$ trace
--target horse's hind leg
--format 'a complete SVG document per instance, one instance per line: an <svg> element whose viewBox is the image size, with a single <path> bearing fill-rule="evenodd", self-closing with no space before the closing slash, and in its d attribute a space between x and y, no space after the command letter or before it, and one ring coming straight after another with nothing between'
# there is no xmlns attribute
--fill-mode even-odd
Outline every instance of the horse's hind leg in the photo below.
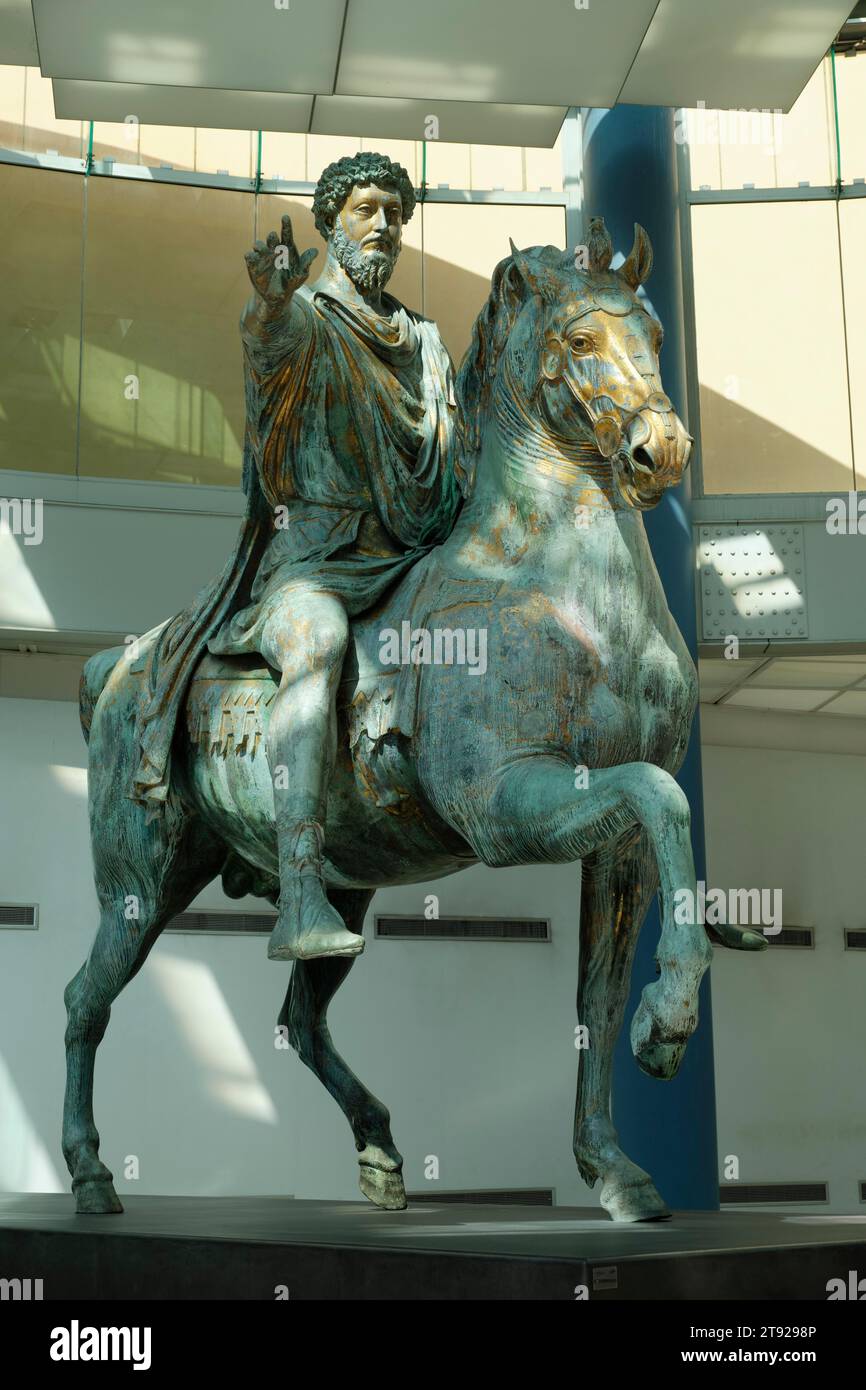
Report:
<svg viewBox="0 0 866 1390"><path fill-rule="evenodd" d="M670 1215L650 1176L623 1154L611 1116L611 1086L613 1054L628 998L633 959L639 933L658 881L654 854L646 833L635 830L613 840L583 860L580 923L580 959L577 1003L579 1023L587 1029L587 1047L581 1048L574 1131L574 1153L581 1176L592 1186L601 1178L601 1203L614 1220L634 1222L658 1219Z"/></svg>
<svg viewBox="0 0 866 1390"><path fill-rule="evenodd" d="M173 836L159 823L144 827L142 808L127 800L116 803L110 834L94 837L97 890L101 907L100 924L89 957L67 987L64 996L68 1017L66 1033L67 1076L63 1123L62 1149L71 1175L78 1213L116 1213L123 1209L115 1191L112 1174L99 1158L99 1139L92 1108L95 1055L107 1027L112 1002L141 967L168 919L184 908L218 871L226 852L192 826Z"/></svg>
<svg viewBox="0 0 866 1390"><path fill-rule="evenodd" d="M377 1206L398 1211L407 1206L402 1174L402 1159L391 1137L389 1112L385 1106L364 1087L335 1048L325 1018L329 1002L351 968L354 959L337 957L295 961L289 988L279 1019L298 1055L334 1097L352 1127L359 1158L361 1192ZM328 889L328 897L351 931L361 934L365 913L374 894L369 891Z"/></svg>

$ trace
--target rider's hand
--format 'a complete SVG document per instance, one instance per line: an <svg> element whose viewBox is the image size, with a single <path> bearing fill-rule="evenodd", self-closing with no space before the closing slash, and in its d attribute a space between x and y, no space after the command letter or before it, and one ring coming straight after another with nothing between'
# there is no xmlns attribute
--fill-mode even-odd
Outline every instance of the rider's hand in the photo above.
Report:
<svg viewBox="0 0 866 1390"><path fill-rule="evenodd" d="M314 247L299 255L292 233L291 219L283 214L280 238L274 231L268 235L267 243L256 241L254 248L244 256L252 285L270 313L278 313L289 305L292 295L308 279L309 267L319 252Z"/></svg>

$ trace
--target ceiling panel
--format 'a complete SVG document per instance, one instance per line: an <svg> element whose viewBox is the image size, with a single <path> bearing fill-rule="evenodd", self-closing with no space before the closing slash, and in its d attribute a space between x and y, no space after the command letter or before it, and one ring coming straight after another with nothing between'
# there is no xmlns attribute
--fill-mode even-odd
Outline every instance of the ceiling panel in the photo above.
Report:
<svg viewBox="0 0 866 1390"><path fill-rule="evenodd" d="M820 713L824 714L845 715L851 717L866 717L866 691L850 691L842 694L826 706Z"/></svg>
<svg viewBox="0 0 866 1390"><path fill-rule="evenodd" d="M102 81L294 93L332 92L344 12L344 0L291 0L288 9L279 8L270 0L252 4L229 0L94 0L70 4L70 0L32 0L42 71L45 76Z"/></svg>
<svg viewBox="0 0 866 1390"><path fill-rule="evenodd" d="M55 114L58 118L121 122L133 115L140 124L173 125L223 129L304 132L308 130L313 97L307 94L290 94L94 82L54 78L53 83Z"/></svg>
<svg viewBox="0 0 866 1390"><path fill-rule="evenodd" d="M749 680L752 687L818 689L840 688L855 682L864 677L864 662L855 658L848 660L832 660L822 657L797 659L789 658L775 660Z"/></svg>
<svg viewBox="0 0 866 1390"><path fill-rule="evenodd" d="M570 105L608 107L620 100L639 104L790 109L846 16L851 0L599 0L579 9L573 0L436 0L284 0L245 4L235 0L41 0L0 0L0 63L41 64L43 75L65 80L225 91L232 93L278 94L287 98L283 119L268 118L270 129L303 129L297 95L339 96L381 102L381 108L325 104L315 128L354 135L360 118L376 111L377 133L413 138L420 115L439 117L442 140L494 144L550 145L560 124L559 110ZM253 118L210 110L208 97L196 124L255 129ZM391 99L419 103L407 112L388 106ZM180 103L168 123L182 122ZM492 104L484 117L473 104Z"/></svg>
<svg viewBox="0 0 866 1390"><path fill-rule="evenodd" d="M310 133L324 135L410 139L423 139L429 103L385 98L313 97L309 95L96 82L55 78L53 84L55 111L57 118L121 122L133 115L140 123L201 127ZM566 113L566 107L520 107L478 103L438 103L439 139L445 142L553 147Z"/></svg>
<svg viewBox="0 0 866 1390"><path fill-rule="evenodd" d="M852 7L852 0L659 0L658 8L618 99L625 103L695 107L702 101L709 108L739 108L778 109L787 113L811 77Z"/></svg>
<svg viewBox="0 0 866 1390"><path fill-rule="evenodd" d="M747 660L743 659L729 660L722 658L701 658L698 663L701 697L706 701L715 701L726 691L740 683L760 664L760 660Z"/></svg>
<svg viewBox="0 0 866 1390"><path fill-rule="evenodd" d="M34 66L38 66L38 55L30 0L0 0L0 65Z"/></svg>
<svg viewBox="0 0 866 1390"><path fill-rule="evenodd" d="M566 107L516 106L470 102L440 102L435 103L435 114L439 122L438 138L445 142L538 147L553 147L567 111ZM431 113L430 103L425 101L362 97L325 96L316 98L312 130L314 134L420 139L424 137L426 120Z"/></svg>
<svg viewBox="0 0 866 1390"><path fill-rule="evenodd" d="M755 709L792 712L806 712L814 710L835 692L831 689L825 690L779 689L758 689L749 684L734 692L724 703L725 707L732 705Z"/></svg>
<svg viewBox="0 0 866 1390"><path fill-rule="evenodd" d="M569 0L436 0L436 4L420 0L350 0L335 91L343 95L366 95L566 106L573 104L604 106L612 105L653 14L658 0L597 0L580 10Z"/></svg>

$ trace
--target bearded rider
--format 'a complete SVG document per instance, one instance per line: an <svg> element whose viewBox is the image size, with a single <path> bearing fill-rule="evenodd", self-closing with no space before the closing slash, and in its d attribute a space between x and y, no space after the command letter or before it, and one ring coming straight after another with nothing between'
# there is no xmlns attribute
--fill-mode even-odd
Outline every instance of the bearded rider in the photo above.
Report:
<svg viewBox="0 0 866 1390"><path fill-rule="evenodd" d="M357 955L364 939L349 931L327 897L322 876L327 793L336 750L336 695L348 641L349 618L368 609L424 554L450 534L459 506L465 478L457 462L457 433L451 362L436 326L384 292L400 251L403 225L412 214L416 198L406 171L380 154L367 152L332 163L321 176L313 200L314 223L328 245L323 271L313 285L306 284L315 249L298 254L289 218L245 256L254 292L241 317L247 408L245 477L249 511L232 567L162 646L162 656L178 664L169 695L166 676L153 675L153 705L142 723L142 758L132 794L143 803L165 801L168 780L167 701L178 707L180 689L203 642L218 654L259 653L281 676L267 735L267 754L273 783L280 880L279 915L267 949L272 960ZM247 539L256 501L269 536L258 549ZM254 557L255 579L245 587L238 576Z"/></svg>

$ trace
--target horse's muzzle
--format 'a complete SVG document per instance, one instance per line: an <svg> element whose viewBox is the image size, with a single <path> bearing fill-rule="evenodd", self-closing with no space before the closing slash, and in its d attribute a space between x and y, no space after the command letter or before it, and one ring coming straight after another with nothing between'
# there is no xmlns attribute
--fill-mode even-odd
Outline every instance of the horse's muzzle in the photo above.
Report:
<svg viewBox="0 0 866 1390"><path fill-rule="evenodd" d="M693 442L678 416L671 412L664 415L654 415L651 419L641 416L629 424L623 444L614 461L614 472L619 489L627 504L645 510L656 505L665 490L679 483L688 464Z"/></svg>

